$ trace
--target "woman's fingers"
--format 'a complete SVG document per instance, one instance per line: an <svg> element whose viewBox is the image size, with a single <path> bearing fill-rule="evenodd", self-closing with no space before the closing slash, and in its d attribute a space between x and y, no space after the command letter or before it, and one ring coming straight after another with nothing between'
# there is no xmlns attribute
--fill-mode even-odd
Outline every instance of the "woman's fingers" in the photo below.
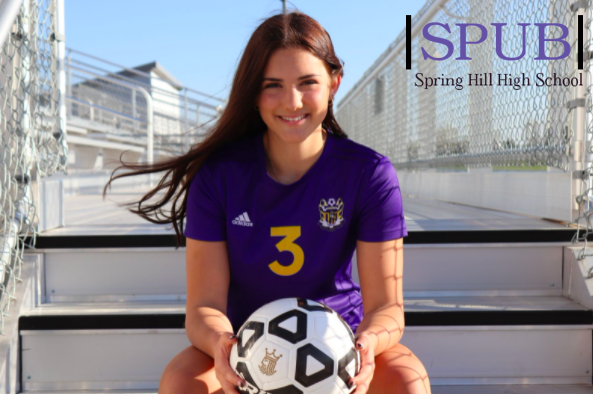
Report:
<svg viewBox="0 0 593 394"><path fill-rule="evenodd" d="M365 394L368 390L374 374L375 366L375 359L373 350L370 347L370 343L369 338L365 333L355 338L356 349L358 349L361 359L361 368L358 374L350 380L350 388L356 386L355 394Z"/></svg>
<svg viewBox="0 0 593 394"><path fill-rule="evenodd" d="M224 368L223 376L224 380L234 387L234 386L245 387L245 381L234 372L230 366L226 368Z"/></svg>
<svg viewBox="0 0 593 394"><path fill-rule="evenodd" d="M221 354L217 358L224 361L218 366L218 374L223 376L218 377L221 382L221 385L225 394L230 393L238 393L235 388L236 386L245 387L246 385L245 381L236 373L230 365L230 361L229 359L232 345L237 342L237 337L231 333L226 335L220 339L221 343L220 344L219 350Z"/></svg>
<svg viewBox="0 0 593 394"><path fill-rule="evenodd" d="M374 361L370 361L368 357L363 357L362 363L362 367L358 375L351 379L352 387L356 386L355 394L363 394L367 392L374 373L374 367L375 369Z"/></svg>
<svg viewBox="0 0 593 394"><path fill-rule="evenodd" d="M369 343L369 338L367 334L362 334L355 337L355 344L357 348L361 351L365 349L368 349Z"/></svg>
<svg viewBox="0 0 593 394"><path fill-rule="evenodd" d="M232 385L227 383L228 384L222 385L221 384L224 394L241 394L240 391L237 390L236 386Z"/></svg>
<svg viewBox="0 0 593 394"><path fill-rule="evenodd" d="M352 387L357 386L356 394L361 394L366 392L374 374L375 364L373 359L367 354L361 356L361 368L359 373L355 377L351 379Z"/></svg>
<svg viewBox="0 0 593 394"><path fill-rule="evenodd" d="M229 356L233 345L238 342L238 340L237 336L233 334L233 335L228 336L224 337L226 338L223 344L224 347Z"/></svg>

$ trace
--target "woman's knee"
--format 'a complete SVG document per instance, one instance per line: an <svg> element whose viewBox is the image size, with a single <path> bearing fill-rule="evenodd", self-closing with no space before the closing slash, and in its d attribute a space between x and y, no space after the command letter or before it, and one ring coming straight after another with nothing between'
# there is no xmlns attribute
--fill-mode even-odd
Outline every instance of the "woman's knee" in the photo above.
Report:
<svg viewBox="0 0 593 394"><path fill-rule="evenodd" d="M396 392L400 393L427 394L431 394L430 381L424 365L412 351L400 343L376 357L376 367L371 386L374 390L369 390L369 393L391 393L397 387Z"/></svg>
<svg viewBox="0 0 593 394"><path fill-rule="evenodd" d="M189 346L173 358L166 367L161 377L158 390L159 394L181 394L188 393L199 394L222 393L220 389L220 385L215 375L213 359L203 352L193 346Z"/></svg>

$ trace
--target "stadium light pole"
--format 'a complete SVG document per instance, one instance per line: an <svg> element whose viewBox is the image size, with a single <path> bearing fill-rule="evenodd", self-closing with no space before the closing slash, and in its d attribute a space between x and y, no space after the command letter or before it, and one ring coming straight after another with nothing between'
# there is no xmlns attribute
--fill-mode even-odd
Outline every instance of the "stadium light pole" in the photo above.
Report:
<svg viewBox="0 0 593 394"><path fill-rule="evenodd" d="M281 1L283 5L283 13L285 14L287 12L286 7L286 0L281 0Z"/></svg>

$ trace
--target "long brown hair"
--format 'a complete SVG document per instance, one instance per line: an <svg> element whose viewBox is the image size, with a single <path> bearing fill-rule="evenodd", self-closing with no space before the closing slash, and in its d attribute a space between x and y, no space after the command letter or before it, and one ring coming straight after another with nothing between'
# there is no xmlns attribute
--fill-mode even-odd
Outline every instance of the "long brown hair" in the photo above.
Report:
<svg viewBox="0 0 593 394"><path fill-rule="evenodd" d="M329 34L316 20L300 12L296 11L285 14L277 14L263 21L253 33L243 53L234 77L227 105L206 138L201 142L192 146L188 152L181 156L151 164L144 163L140 164L125 163L120 159L121 165L114 170L103 191L104 199L108 185L117 178L166 171L160 182L137 202L128 203L123 205L138 205L137 209L127 208L154 224L173 224L177 238L176 250L182 241L183 221L186 215L187 193L191 180L204 162L213 152L223 146L246 136L265 132L267 128L258 111L253 108L260 92L265 68L272 53L279 49L299 47L309 51L324 62L331 76L343 75L343 62L337 57ZM332 131L337 137L348 138L334 117L331 101L327 113L322 125ZM141 205L163 189L167 192L155 204ZM173 198L170 215L161 209ZM133 170L114 175L121 168ZM179 199L183 196L181 206L178 207ZM152 213L156 218L149 217Z"/></svg>

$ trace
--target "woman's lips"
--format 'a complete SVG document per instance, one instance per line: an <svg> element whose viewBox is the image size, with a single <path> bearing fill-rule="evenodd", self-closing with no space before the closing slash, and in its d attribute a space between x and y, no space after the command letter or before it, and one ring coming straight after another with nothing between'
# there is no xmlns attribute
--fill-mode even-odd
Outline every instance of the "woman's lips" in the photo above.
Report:
<svg viewBox="0 0 593 394"><path fill-rule="evenodd" d="M303 118L299 120L295 121L289 121L280 116L277 117L283 122L283 123L291 125L297 125L303 123L309 116L309 114L305 114Z"/></svg>

